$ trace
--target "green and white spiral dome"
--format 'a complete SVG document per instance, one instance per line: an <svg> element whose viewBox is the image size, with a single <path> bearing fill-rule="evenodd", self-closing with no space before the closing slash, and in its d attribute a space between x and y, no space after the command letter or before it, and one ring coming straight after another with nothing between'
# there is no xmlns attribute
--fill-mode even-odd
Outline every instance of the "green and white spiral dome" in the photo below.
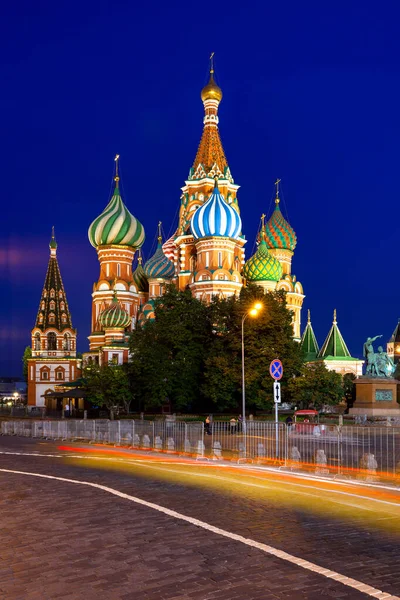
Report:
<svg viewBox="0 0 400 600"><path fill-rule="evenodd" d="M113 196L101 215L96 218L90 226L88 232L89 240L92 246L96 248L100 246L113 245L128 246L135 250L139 248L143 245L145 238L145 233L142 225L129 211L124 204L120 194L118 182L119 178L115 177L116 184Z"/></svg>

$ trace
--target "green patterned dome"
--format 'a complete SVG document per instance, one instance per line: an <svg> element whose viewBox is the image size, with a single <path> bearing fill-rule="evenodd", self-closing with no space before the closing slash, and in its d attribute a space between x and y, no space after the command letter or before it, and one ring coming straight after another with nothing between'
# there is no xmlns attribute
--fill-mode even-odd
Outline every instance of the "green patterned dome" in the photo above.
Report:
<svg viewBox="0 0 400 600"><path fill-rule="evenodd" d="M141 224L129 211L124 204L121 197L118 184L119 178L115 178L116 184L114 193L109 203L99 217L93 221L89 228L88 234L90 243L95 247L106 245L114 245L129 246L134 249L138 249L143 245L145 238L144 228Z"/></svg>
<svg viewBox="0 0 400 600"><path fill-rule="evenodd" d="M115 290L114 292L114 296L109 306L102 311L99 316L99 322L103 329L110 328L125 328L129 326L131 322L131 318L128 313L124 310L118 301Z"/></svg>
<svg viewBox="0 0 400 600"><path fill-rule="evenodd" d="M282 267L280 263L268 250L265 240L261 239L260 243L256 252L244 265L243 272L244 277L250 282L273 281L279 281L282 276Z"/></svg>
<svg viewBox="0 0 400 600"><path fill-rule="evenodd" d="M270 248L279 248L294 251L297 242L297 238L293 229L283 216L279 206L279 198L277 197L275 201L275 209L271 217L265 227L265 231L267 243Z"/></svg>

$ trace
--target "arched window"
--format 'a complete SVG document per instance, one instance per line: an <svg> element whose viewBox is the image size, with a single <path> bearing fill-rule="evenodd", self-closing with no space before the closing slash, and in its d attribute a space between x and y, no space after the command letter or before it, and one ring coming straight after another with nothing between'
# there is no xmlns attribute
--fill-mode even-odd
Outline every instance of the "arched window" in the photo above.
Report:
<svg viewBox="0 0 400 600"><path fill-rule="evenodd" d="M64 302L60 302L60 310L64 311L65 309L65 304Z"/></svg>
<svg viewBox="0 0 400 600"><path fill-rule="evenodd" d="M64 335L64 339L63 344L64 350L68 350L67 351L71 349L70 344L70 337L67 333Z"/></svg>
<svg viewBox="0 0 400 600"><path fill-rule="evenodd" d="M50 310L55 310L55 303L52 299L52 301L50 301Z"/></svg>
<svg viewBox="0 0 400 600"><path fill-rule="evenodd" d="M54 324L55 322L55 315L54 313L50 313L49 316L49 323Z"/></svg>
<svg viewBox="0 0 400 600"><path fill-rule="evenodd" d="M55 293L54 289L51 289L50 293L50 297L53 298L55 297Z"/></svg>
<svg viewBox="0 0 400 600"><path fill-rule="evenodd" d="M120 277L121 275L121 267L120 263L117 263L117 277Z"/></svg>
<svg viewBox="0 0 400 600"><path fill-rule="evenodd" d="M37 351L39 351L41 348L40 334L38 333L35 334L34 343L34 349Z"/></svg>
<svg viewBox="0 0 400 600"><path fill-rule="evenodd" d="M61 320L64 325L67 321L67 315L64 313L63 312L61 319Z"/></svg>
<svg viewBox="0 0 400 600"><path fill-rule="evenodd" d="M45 303L43 300L41 303L41 310L44 310L45 308Z"/></svg>
<svg viewBox="0 0 400 600"><path fill-rule="evenodd" d="M59 295L60 300L63 296L62 292L60 289L58 296Z"/></svg>
<svg viewBox="0 0 400 600"><path fill-rule="evenodd" d="M54 332L50 332L47 336L47 349L50 350L57 350L57 338L55 333Z"/></svg>
<svg viewBox="0 0 400 600"><path fill-rule="evenodd" d="M39 323L43 323L43 316L41 313L39 316Z"/></svg>

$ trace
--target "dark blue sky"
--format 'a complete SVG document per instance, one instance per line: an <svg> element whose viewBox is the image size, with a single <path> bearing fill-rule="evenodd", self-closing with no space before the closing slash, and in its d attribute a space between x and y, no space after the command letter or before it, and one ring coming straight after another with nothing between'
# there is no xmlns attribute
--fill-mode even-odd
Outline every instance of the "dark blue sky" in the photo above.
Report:
<svg viewBox="0 0 400 600"><path fill-rule="evenodd" d="M309 307L320 346L331 325L333 308L337 308L339 325L353 355L359 355L365 336L383 333L386 342L400 317L398 274L399 236L400 71L399 12L396 2L294 2L211 3L121 2L49 2L37 2L3 3L0 9L0 167L3 183L1 219L4 237L0 247L0 375L19 374L22 351L29 344L47 266L51 226L55 224L60 265L73 320L78 330L78 349L85 352L89 333L92 285L99 273L96 253L87 240L87 228L108 202L116 152L120 154L123 196L128 207L146 229L145 255L149 256L159 218L167 235L176 223L180 191L195 155L202 131L203 108L198 94L207 79L209 53L215 51L216 78L224 93L219 113L221 137L235 182L241 186L238 195L249 257L262 211L271 214L275 178L282 178L283 211L299 237L292 268L306 291L302 325Z"/></svg>

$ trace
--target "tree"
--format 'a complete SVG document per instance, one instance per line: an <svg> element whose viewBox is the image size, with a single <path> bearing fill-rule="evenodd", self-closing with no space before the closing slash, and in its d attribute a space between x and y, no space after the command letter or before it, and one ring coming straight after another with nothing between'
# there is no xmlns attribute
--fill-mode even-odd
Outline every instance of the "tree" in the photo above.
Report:
<svg viewBox="0 0 400 600"><path fill-rule="evenodd" d="M269 363L276 357L283 359L285 367L284 389L288 380L300 370L302 362L302 352L299 346L292 338L292 315L286 308L284 293L265 294L263 289L256 286L249 286L241 292L240 297L214 298L210 304L205 304L194 298L190 290L181 292L169 285L164 295L155 301L155 319L142 326L137 326L131 337L130 348L132 359L129 369L137 410L159 408L168 398L174 410L189 410L212 411L241 410L241 326L243 317L256 300L264 303L258 319L246 318L245 329L246 398L248 410L272 408L272 381L269 375Z"/></svg>
<svg viewBox="0 0 400 600"><path fill-rule="evenodd" d="M30 346L27 346L24 351L22 359L23 365L23 376L26 383L28 380L28 360L33 357L32 356L32 350Z"/></svg>
<svg viewBox="0 0 400 600"><path fill-rule="evenodd" d="M284 397L287 382L300 371L303 359L303 353L298 343L293 340L292 316L286 307L285 293L281 292L265 294L262 288L253 285L242 289L239 299L233 296L225 300L215 299L210 306L214 328L214 339L208 351L205 366L203 393L213 404L215 409L223 410L230 409L241 409L241 396L242 374L241 364L242 322L243 317L256 302L261 302L264 306L256 318L246 317L244 328L246 406L249 410L262 409L271 409L273 405L272 380L269 374L269 365L274 358L280 358L284 364L284 377L282 381L282 392Z"/></svg>
<svg viewBox="0 0 400 600"><path fill-rule="evenodd" d="M174 410L187 410L197 404L205 354L210 334L210 326L207 317L207 306L192 296L191 290L179 291L172 285L167 287L165 293L155 301L155 320L148 322L143 326L138 326L132 333L130 341L130 349L132 360L130 365L131 381L135 382L135 398L138 408L158 408L167 401L171 402Z"/></svg>
<svg viewBox="0 0 400 600"><path fill-rule="evenodd" d="M83 373L83 382L82 389L86 392L88 400L93 404L100 406L105 406L110 412L110 418L114 420L114 413L116 408L123 406L129 411L129 406L132 398L130 388L130 384L126 368L121 365L111 365L105 364L100 366L95 363L91 363L90 366L85 367Z"/></svg>
<svg viewBox="0 0 400 600"><path fill-rule="evenodd" d="M339 403L343 398L344 392L342 376L334 371L328 370L323 362L307 363L302 367L301 374L290 381L288 386L293 400L297 405L303 408L313 408L317 410L321 409L323 405L334 405Z"/></svg>
<svg viewBox="0 0 400 600"><path fill-rule="evenodd" d="M351 373L346 373L343 377L343 382L344 396L346 400L348 407L352 407L355 401L356 397L356 388L354 382L356 378L355 374Z"/></svg>

